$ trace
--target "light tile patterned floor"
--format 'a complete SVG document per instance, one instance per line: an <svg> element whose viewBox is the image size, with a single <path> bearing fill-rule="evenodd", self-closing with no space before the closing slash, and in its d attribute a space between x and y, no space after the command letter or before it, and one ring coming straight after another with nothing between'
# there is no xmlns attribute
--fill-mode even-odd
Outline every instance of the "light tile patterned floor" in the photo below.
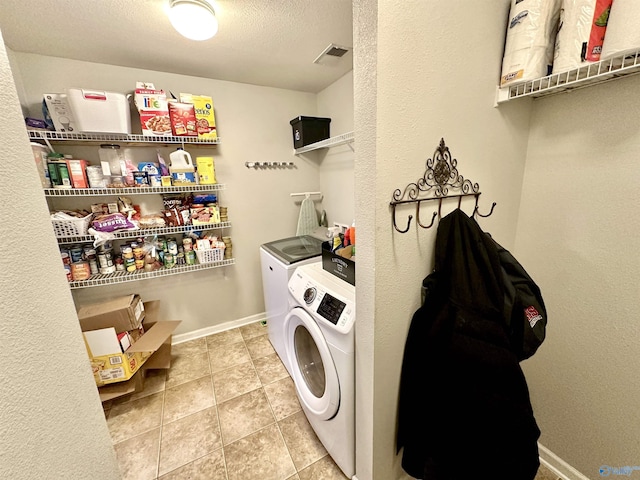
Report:
<svg viewBox="0 0 640 480"><path fill-rule="evenodd" d="M317 438L300 407L292 380L269 342L266 328L259 323L249 325L174 346L171 370L149 370L143 392L103 404L123 480L254 480L346 480Z"/></svg>
<svg viewBox="0 0 640 480"><path fill-rule="evenodd" d="M300 407L293 382L268 340L266 327L256 323L174 346L171 370L153 370L148 372L144 392L103 404L108 424L124 480L346 480L317 438ZM557 480L555 476L542 465L535 480Z"/></svg>

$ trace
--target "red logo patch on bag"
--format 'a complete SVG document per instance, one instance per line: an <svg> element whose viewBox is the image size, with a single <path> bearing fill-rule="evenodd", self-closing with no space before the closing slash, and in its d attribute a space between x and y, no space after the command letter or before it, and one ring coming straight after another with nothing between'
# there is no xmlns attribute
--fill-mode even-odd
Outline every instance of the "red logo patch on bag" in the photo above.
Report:
<svg viewBox="0 0 640 480"><path fill-rule="evenodd" d="M528 318L527 319L530 324L531 328L533 328L539 320L542 320L542 315L538 312L534 306L530 306L524 309L525 316Z"/></svg>

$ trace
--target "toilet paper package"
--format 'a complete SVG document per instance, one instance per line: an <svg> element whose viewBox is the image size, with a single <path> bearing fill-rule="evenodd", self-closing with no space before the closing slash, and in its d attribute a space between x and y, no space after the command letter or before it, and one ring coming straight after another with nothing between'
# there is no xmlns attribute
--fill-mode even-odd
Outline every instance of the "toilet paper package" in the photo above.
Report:
<svg viewBox="0 0 640 480"><path fill-rule="evenodd" d="M553 50L557 29L561 0L512 0L505 43L505 50L503 59L500 86L506 86L541 77L550 74L553 57Z"/></svg>
<svg viewBox="0 0 640 480"><path fill-rule="evenodd" d="M640 15L640 2L637 0L616 0L612 5L601 55L602 60L615 56L632 54L640 50Z"/></svg>
<svg viewBox="0 0 640 480"><path fill-rule="evenodd" d="M560 15L560 22L556 40L553 64L553 74L578 68L586 64L599 61L606 32L609 15L613 0L563 0Z"/></svg>

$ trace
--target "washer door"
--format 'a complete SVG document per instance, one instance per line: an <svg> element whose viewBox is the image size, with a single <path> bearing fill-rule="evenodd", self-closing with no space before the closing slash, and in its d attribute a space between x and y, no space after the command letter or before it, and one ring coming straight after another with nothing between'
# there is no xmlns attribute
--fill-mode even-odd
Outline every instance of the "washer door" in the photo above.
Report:
<svg viewBox="0 0 640 480"><path fill-rule="evenodd" d="M290 311L285 320L286 349L292 376L300 399L306 409L322 420L329 420L337 413L340 401L340 390L337 372L327 343L320 329L314 319L303 309L299 307L295 307Z"/></svg>

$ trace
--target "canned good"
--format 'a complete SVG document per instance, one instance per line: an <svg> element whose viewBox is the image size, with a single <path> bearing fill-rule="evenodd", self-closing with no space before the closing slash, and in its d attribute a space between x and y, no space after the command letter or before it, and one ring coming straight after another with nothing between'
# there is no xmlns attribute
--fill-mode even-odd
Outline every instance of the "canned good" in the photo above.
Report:
<svg viewBox="0 0 640 480"><path fill-rule="evenodd" d="M136 261L132 256L124 259L124 263L126 271L129 272L135 272L136 270Z"/></svg>
<svg viewBox="0 0 640 480"><path fill-rule="evenodd" d="M61 252L61 256L63 264L66 265L70 265L71 263L71 259L69 253L63 252Z"/></svg>
<svg viewBox="0 0 640 480"><path fill-rule="evenodd" d="M196 264L196 252L193 250L186 250L184 256L185 254L185 260L187 265L192 265Z"/></svg>
<svg viewBox="0 0 640 480"><path fill-rule="evenodd" d="M70 251L71 263L80 262L83 258L83 248L79 245L75 245L70 248Z"/></svg>
<svg viewBox="0 0 640 480"><path fill-rule="evenodd" d="M124 246L121 248L121 252L123 259L134 258L133 249L129 246Z"/></svg>
<svg viewBox="0 0 640 480"><path fill-rule="evenodd" d="M164 264L165 268L170 268L175 267L176 263L175 255L171 253L167 252L164 256Z"/></svg>
<svg viewBox="0 0 640 480"><path fill-rule="evenodd" d="M191 238L187 237L186 237L182 239L182 245L185 253L188 251L192 250L193 246L192 243L193 243Z"/></svg>
<svg viewBox="0 0 640 480"><path fill-rule="evenodd" d="M64 268L67 279L69 282L73 281L73 278L71 268L71 264L64 264Z"/></svg>
<svg viewBox="0 0 640 480"><path fill-rule="evenodd" d="M116 268L113 264L112 266L104 267L100 267L100 274L108 274L115 273L116 269Z"/></svg>
<svg viewBox="0 0 640 480"><path fill-rule="evenodd" d="M73 281L78 281L90 279L91 273L88 261L81 261L79 262L75 262L71 264L71 272Z"/></svg>
<svg viewBox="0 0 640 480"><path fill-rule="evenodd" d="M113 253L111 248L106 250L101 250L98 254L98 262L100 269L100 273L104 273L102 270L106 268L114 267L115 272L115 267L113 261Z"/></svg>
<svg viewBox="0 0 640 480"><path fill-rule="evenodd" d="M175 238L169 238L167 241L167 251L173 255L177 255L178 253L177 243Z"/></svg>
<svg viewBox="0 0 640 480"><path fill-rule="evenodd" d="M185 265L186 263L185 257L184 253L178 253L178 254L176 258L176 264L179 265Z"/></svg>
<svg viewBox="0 0 640 480"><path fill-rule="evenodd" d="M140 259L135 258L137 259L134 260L136 269L137 270L145 269L144 268L145 263L144 258Z"/></svg>
<svg viewBox="0 0 640 480"><path fill-rule="evenodd" d="M144 259L145 254L143 248L139 244L135 244L132 248L133 255L136 260Z"/></svg>

